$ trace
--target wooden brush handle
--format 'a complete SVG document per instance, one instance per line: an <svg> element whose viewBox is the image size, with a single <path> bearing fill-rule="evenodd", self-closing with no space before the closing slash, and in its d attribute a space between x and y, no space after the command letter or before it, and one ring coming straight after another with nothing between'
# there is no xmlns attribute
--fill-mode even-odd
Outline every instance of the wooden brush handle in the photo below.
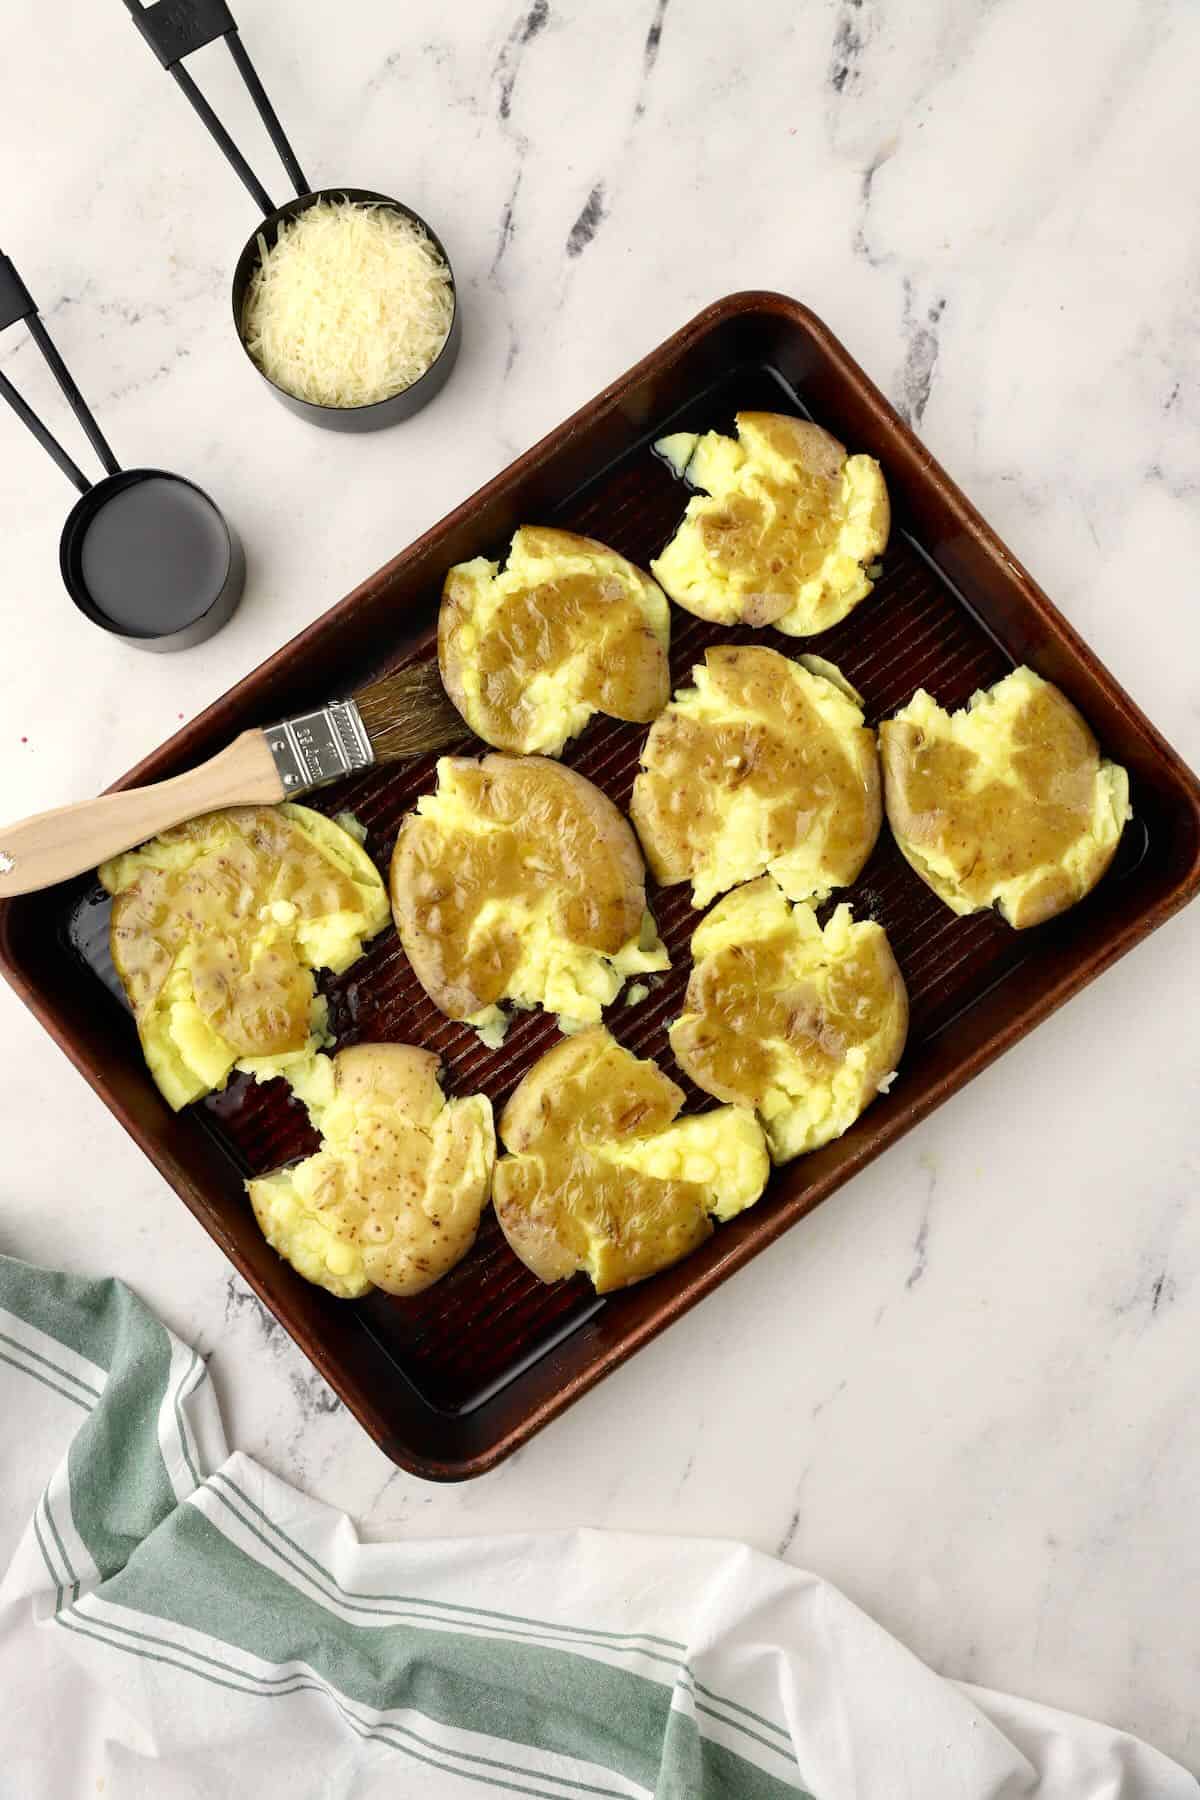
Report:
<svg viewBox="0 0 1200 1800"><path fill-rule="evenodd" d="M107 795L38 814L7 828L0 827L0 898L42 889L75 876L175 825L207 812L236 805L277 803L284 798L282 781L262 730L244 731L228 748L199 767L161 783Z"/></svg>

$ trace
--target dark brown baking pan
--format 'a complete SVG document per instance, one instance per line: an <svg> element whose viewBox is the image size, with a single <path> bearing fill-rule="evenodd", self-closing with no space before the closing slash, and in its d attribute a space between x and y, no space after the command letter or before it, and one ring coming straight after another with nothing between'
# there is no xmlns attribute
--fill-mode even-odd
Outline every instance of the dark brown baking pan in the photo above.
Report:
<svg viewBox="0 0 1200 1800"><path fill-rule="evenodd" d="M1048 926L1018 935L992 914L957 919L910 872L886 833L850 897L856 912L884 923L911 991L911 1036L897 1082L843 1138L776 1174L762 1200L681 1265L629 1291L598 1301L583 1280L544 1288L512 1256L488 1213L471 1255L423 1297L339 1302L304 1282L262 1241L243 1193L243 1179L315 1147L304 1116L279 1081L258 1089L241 1077L206 1103L172 1116L149 1079L107 955L107 902L87 880L0 905L0 965L13 985L390 1458L423 1477L453 1481L488 1470L761 1249L1182 905L1200 886L1200 785L821 323L793 299L749 292L713 305L293 641L116 785L161 780L212 754L245 726L266 723L347 690L410 657L429 655L442 578L450 564L483 553L498 556L518 523L549 522L597 536L644 566L671 535L687 496L650 448L664 429L730 427L737 409L771 409L811 415L850 447L881 459L893 498L894 532L877 589L842 625L803 646L834 660L866 697L873 722L903 704L919 684L952 707L1023 661L1060 685L1091 721L1106 751L1130 769L1135 814L1110 871L1088 900ZM541 1015L520 1016L501 1050L487 1051L468 1028L443 1019L422 994L390 929L345 976L325 982L339 1041L401 1039L440 1053L451 1091L484 1090L498 1105L557 1033ZM652 896L674 965L639 1006L610 1008L609 1025L630 1048L656 1057L680 1080L665 1039L686 983L692 914L686 889ZM316 797L325 812L351 807L368 828L368 848L385 870L401 816L434 778L432 758L409 768L376 771ZM644 729L597 719L565 759L627 806ZM708 643L753 635L724 631L674 611L672 665L677 684ZM799 645L765 630L753 640L795 652Z"/></svg>

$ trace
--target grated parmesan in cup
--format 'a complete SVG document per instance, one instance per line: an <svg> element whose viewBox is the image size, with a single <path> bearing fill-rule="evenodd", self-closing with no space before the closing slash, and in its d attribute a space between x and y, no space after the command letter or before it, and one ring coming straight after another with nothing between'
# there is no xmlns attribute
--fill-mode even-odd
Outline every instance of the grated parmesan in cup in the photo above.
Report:
<svg viewBox="0 0 1200 1800"><path fill-rule="evenodd" d="M323 405L350 408L384 400L412 385L433 363L450 333L454 304L449 268L424 230L388 206L321 199L283 225L274 247L259 236L260 261L248 287L241 332L250 354L271 382L298 398Z"/></svg>

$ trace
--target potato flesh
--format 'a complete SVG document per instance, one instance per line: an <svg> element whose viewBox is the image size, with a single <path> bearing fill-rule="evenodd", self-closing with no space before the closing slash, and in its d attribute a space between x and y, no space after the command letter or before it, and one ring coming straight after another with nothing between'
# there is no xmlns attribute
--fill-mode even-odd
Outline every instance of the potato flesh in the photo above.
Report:
<svg viewBox="0 0 1200 1800"><path fill-rule="evenodd" d="M654 1137L627 1144L606 1144L603 1154L619 1167L662 1181L682 1181L702 1187L712 1196L705 1208L713 1218L724 1222L755 1202L763 1190L768 1171L761 1132L750 1109L737 1105L715 1109L678 1121Z"/></svg>
<svg viewBox="0 0 1200 1800"><path fill-rule="evenodd" d="M551 529L524 527L514 535L505 570L483 558L455 566L447 576L439 621L439 661L446 688L474 732L498 749L556 756L597 711L634 722L649 722L669 697L669 608L660 588L632 564L594 540Z"/></svg>
<svg viewBox="0 0 1200 1800"><path fill-rule="evenodd" d="M694 687L679 692L651 730L642 753L642 770L634 785L631 813L653 875L665 884L691 879L695 906L705 906L717 893L770 871L792 899L821 899L855 879L876 841L882 815L875 736L864 726L861 708L839 685L772 651L754 646L709 649L704 666L693 669Z"/></svg>
<svg viewBox="0 0 1200 1800"><path fill-rule="evenodd" d="M1128 777L1123 768L1102 758L1089 727L1063 693L1022 666L954 715L945 713L923 689L880 732L889 822L907 860L950 908L961 915L995 905L1011 925L1021 929L1042 922L1077 902L1094 886L1108 865L1130 814Z"/></svg>
<svg viewBox="0 0 1200 1800"><path fill-rule="evenodd" d="M316 995L313 972L317 967L345 970L388 919L387 899L381 878L361 846L332 822L302 806L286 804L276 808L242 808L205 815L105 864L99 872L113 899L111 938L114 965L130 1000L148 1065L165 1098L176 1109L223 1085L234 1066L248 1067L263 1080L312 1055L324 1040L324 1003Z"/></svg>
<svg viewBox="0 0 1200 1800"><path fill-rule="evenodd" d="M684 1094L655 1064L638 1060L598 1026L544 1056L513 1095L500 1123L508 1154L497 1165L493 1192L497 1217L513 1250L543 1281L555 1281L584 1270L600 1293L636 1282L682 1258L712 1233L712 1217L727 1218L756 1201L770 1169L762 1134L749 1111L726 1107L676 1123Z"/></svg>
<svg viewBox="0 0 1200 1800"><path fill-rule="evenodd" d="M696 437L679 433L655 445L664 459L694 487L706 491L690 500L682 524L650 568L671 599L689 611L722 624L774 625L787 635L810 636L832 627L870 592L874 583L867 571L886 546L891 516L887 493L879 463L864 455L847 458L841 444L817 427L779 414L738 414L736 441L713 431Z"/></svg>
<svg viewBox="0 0 1200 1800"><path fill-rule="evenodd" d="M669 1028L670 1044L681 1067L702 1088L719 1099L755 1109L778 1163L816 1148L842 1134L866 1108L899 1062L907 1031L907 995L883 928L872 922L854 922L848 905L839 906L823 930L809 905L790 906L776 883L765 877L736 891L716 906L692 937L694 965L681 1017Z"/></svg>
<svg viewBox="0 0 1200 1800"><path fill-rule="evenodd" d="M438 791L422 797L402 828L392 866L392 904L403 945L422 984L443 1012L485 1027L496 1021L500 1002L542 1007L576 1022L591 1023L617 994L626 975L668 967L667 954L652 929L647 933L642 862L629 827L606 796L574 774L542 759L493 757L479 763L447 758L438 763Z"/></svg>
<svg viewBox="0 0 1200 1800"><path fill-rule="evenodd" d="M438 1057L412 1047L390 1044L350 1048L326 1064L329 1074L297 1089L322 1137L321 1150L300 1163L246 1183L256 1217L268 1241L302 1276L342 1298L357 1298L375 1286L400 1297L421 1292L461 1260L473 1242L489 1191L494 1160L494 1133L490 1103L482 1094L446 1102L436 1079Z"/></svg>

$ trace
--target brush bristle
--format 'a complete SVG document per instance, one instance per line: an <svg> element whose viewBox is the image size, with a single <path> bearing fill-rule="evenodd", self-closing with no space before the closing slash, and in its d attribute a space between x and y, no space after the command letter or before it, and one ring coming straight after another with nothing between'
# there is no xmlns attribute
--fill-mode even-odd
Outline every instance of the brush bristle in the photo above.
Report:
<svg viewBox="0 0 1200 1800"><path fill-rule="evenodd" d="M450 745L469 736L469 729L447 696L441 682L436 662L430 659L399 669L355 694L354 698L377 758L382 762L415 757Z"/></svg>

